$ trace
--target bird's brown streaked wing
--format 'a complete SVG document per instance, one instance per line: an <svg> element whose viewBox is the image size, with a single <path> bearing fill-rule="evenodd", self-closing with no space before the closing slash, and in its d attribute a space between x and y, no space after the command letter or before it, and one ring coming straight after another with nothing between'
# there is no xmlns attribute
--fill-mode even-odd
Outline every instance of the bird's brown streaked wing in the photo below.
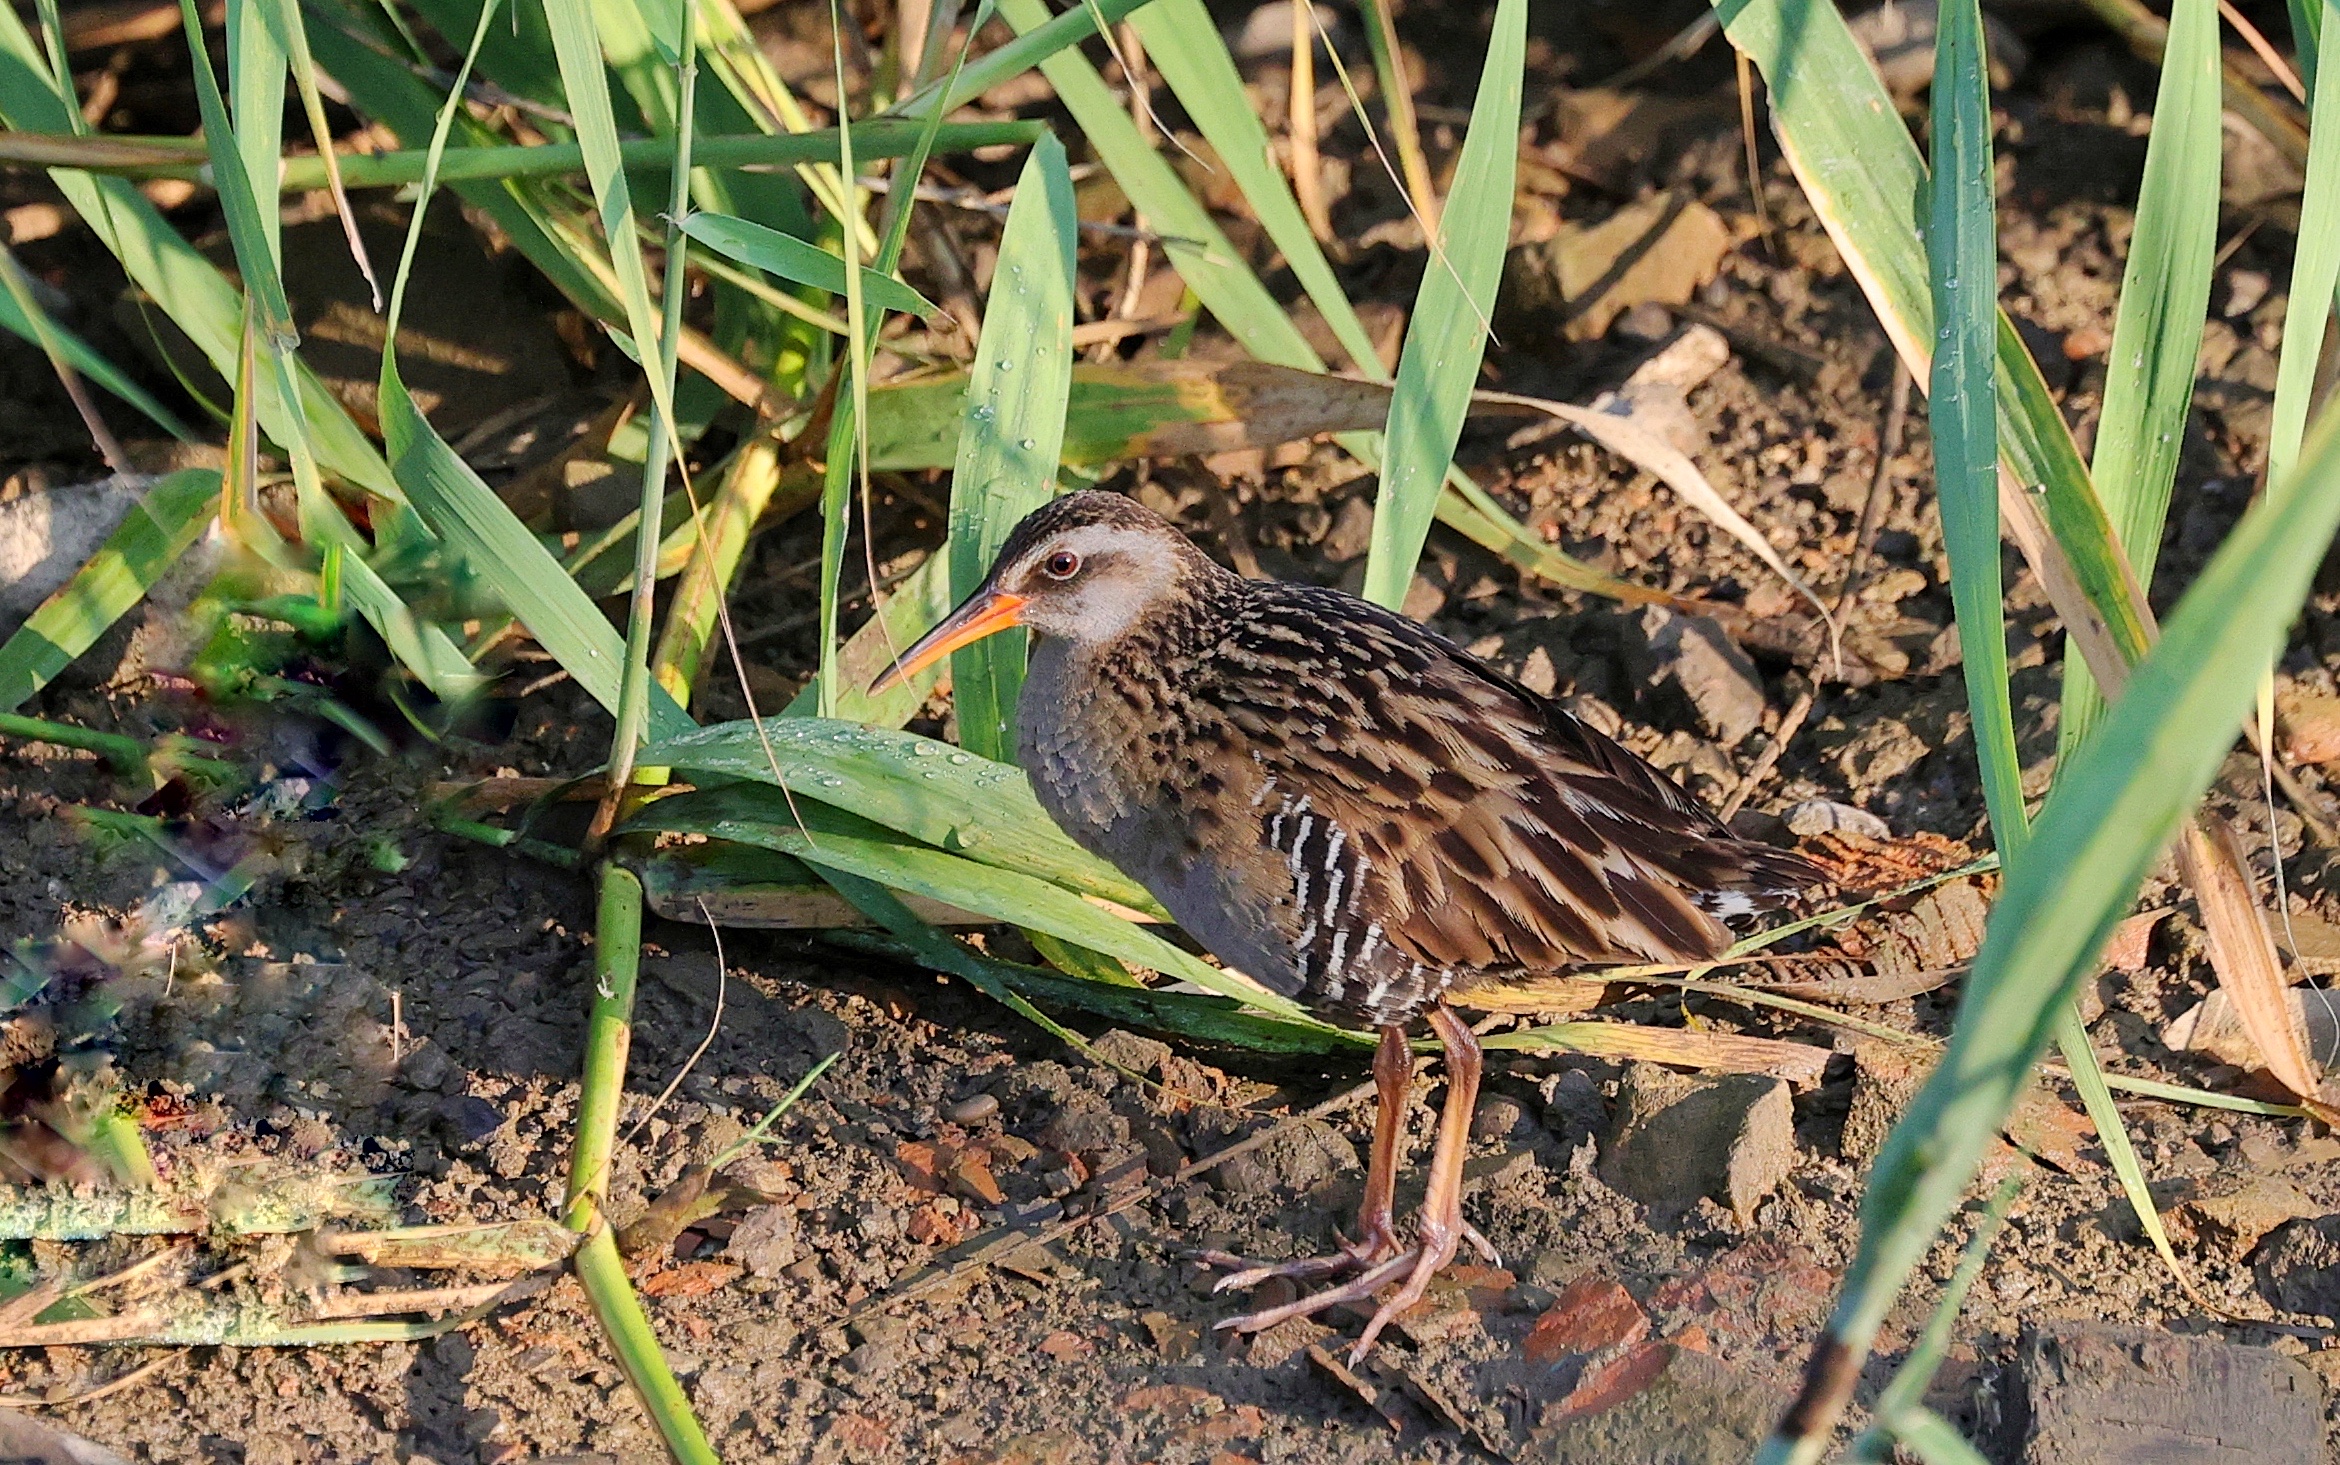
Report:
<svg viewBox="0 0 2340 1465"><path fill-rule="evenodd" d="M1296 863L1312 856L1289 845L1293 823L1275 829L1273 815L1304 803L1316 840L1359 866L1343 891L1357 906L1356 927L1377 923L1384 938L1431 970L1463 975L1504 970L1543 971L1597 961L1698 959L1723 949L1729 934L1708 906L1752 885L1744 846L1671 782L1557 708L1464 658L1407 620L1385 613L1326 615L1306 587L1278 587L1278 593L1255 597L1212 657L1215 700L1274 792L1262 806L1262 840ZM1340 644L1325 644L1327 626L1339 627ZM1319 943L1337 922L1317 920Z"/></svg>

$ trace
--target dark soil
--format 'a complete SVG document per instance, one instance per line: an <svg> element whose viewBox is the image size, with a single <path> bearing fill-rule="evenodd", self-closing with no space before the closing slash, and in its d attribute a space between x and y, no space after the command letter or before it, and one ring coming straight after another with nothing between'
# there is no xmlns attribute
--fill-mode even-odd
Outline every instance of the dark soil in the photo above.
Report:
<svg viewBox="0 0 2340 1465"><path fill-rule="evenodd" d="M735 1174L764 1197L699 1222L640 1268L653 1325L725 1460L1295 1462L1573 1458L1548 1426L1577 1376L1522 1352L1536 1319L1580 1278L1622 1282L1663 1337L1712 1356L1709 1396L1752 1398L1756 1429L1787 1396L1855 1242L1865 1156L1853 1115L1883 1081L1843 1034L1699 999L1642 998L1625 1014L1794 1037L1840 1050L1821 1082L1794 1094L1796 1154L1786 1182L1743 1217L1710 1200L1653 1211L1598 1178L1624 1068L1583 1058L1503 1056L1492 1062L1465 1210L1505 1268L1464 1270L1361 1369L1377 1405L1310 1359L1355 1333L1347 1315L1239 1341L1211 1327L1237 1310L1188 1259L1199 1246L1273 1257L1326 1249L1356 1201L1369 1109L1293 1118L1362 1080L1363 1062L1284 1063L1078 1027L1142 1082L1085 1058L958 983L846 954L808 934L726 933L658 923L649 934L622 1146L609 1185L618 1223L733 1140L823 1056L839 1062ZM1620 577L1737 606L1762 705L1756 729L1726 745L1653 644L1645 613L1537 584L1441 529L1408 607L1469 648L1582 711L1759 833L1810 799L1879 815L1896 835L1985 843L1919 400L1899 449L1880 463L1891 350L1783 166L1762 179L1773 234L1739 243L1685 311L1630 312L1595 342L1510 329L1487 369L1503 389L1585 401L1691 318L1726 331L1733 359L1689 396L1713 481L1826 598L1845 582L1873 483L1883 509L1844 610L1852 671L1825 677L1813 636L1774 632L1799 606L1755 557L1646 476L1572 437L1506 448L1515 420L1474 425L1463 462L1552 542ZM435 780L578 773L598 763L609 721L565 682L522 696L509 735L339 762L327 818L233 816L281 856L253 895L201 929L168 971L125 983L116 1067L172 1124L149 1134L164 1169L243 1163L396 1175L395 1216L412 1224L552 1215L562 1194L591 976L592 896L585 876L432 831L416 811ZM51 1411L56 1422L144 1462L658 1460L661 1450L572 1278L435 1340L303 1348L191 1346L129 1390ZM2031 67L2002 96L2004 294L2086 443L2096 409L2153 76L2108 39L2082 28L2034 30ZM1932 1402L1999 1459L2018 1457L2005 1381L2026 1323L2074 1316L2208 1332L2298 1355L2340 1385L2340 1358L2307 1329L2227 1322L2187 1300L2145 1242L2070 1092L2050 1084L2036 1112L2022 1198L1964 1314ZM2136 1100L2123 1113L2166 1206L2280 1178L2301 1200L2284 1226L2183 1226L2180 1252L2205 1301L2234 1315L2312 1324L2340 1312L2340 1149L2302 1123ZM1728 61L1716 46L1642 84L1658 99L1724 99L1592 177L1552 122L1559 89L1591 87L1697 13L1576 8L1538 18L1529 148L1549 225L1599 220L1649 187L1678 188L1753 231ZM2226 234L2265 220L2225 261L2154 599L2166 608L2244 508L2260 469L2291 233L2280 208L2232 211ZM1372 482L1327 445L1122 471L1109 481L1176 515L1229 563L1266 575L1353 583ZM65 811L142 797L85 756L10 740L0 753L0 932L32 939L129 913L165 886L149 849L100 847ZM2090 1035L2115 1071L2233 1092L2250 1077L2162 1046L2161 1029L2215 986L2196 918L2164 870L2139 909L2170 908L2138 958L2089 993ZM809 515L764 534L735 602L761 706L788 692L812 661ZM1351 123L1326 139L1354 185L1336 204L1349 285L1387 318L1410 300L1425 259ZM11 497L102 472L37 352L0 343ZM2012 549L2009 634L2032 793L2052 770L2061 630ZM1475 77L1481 8L1411 7L1433 157L1450 156ZM73 226L21 252L117 361L142 357L97 245ZM71 677L27 711L124 731L177 726L186 710L132 668ZM147 1356L62 1346L0 1359L0 1393L74 1395ZM945 482L883 484L877 559L900 571L940 541ZM2317 599L2281 669L2290 690L2330 693L2340 669L2340 600ZM2278 814L2294 909L2340 920L2324 849ZM1897 1361L1955 1261L1957 1236L1939 1247L1884 1338L1872 1385ZM520 325L539 398L588 402L599 379ZM922 1145L985 1153L1004 1200L932 1186ZM2218 793L2268 864L2256 764L2238 757ZM1870 1021L1941 1033L1956 987L1854 1010ZM1083 286L1110 302L1126 245L1088 240ZM1241 1159L1180 1181L1178 1166L1266 1130L1276 1137ZM815 20L788 7L758 19L787 60ZM1760 784L1739 787L1803 697L1811 711ZM1284 115L1282 64L1255 68L1262 106ZM737 690L711 683L705 715L740 715ZM652 1102L713 1028L713 1037L663 1108ZM948 223L971 248L994 226L957 214ZM53 197L12 175L11 207ZM1434 1090L1416 1089L1417 1161Z"/></svg>

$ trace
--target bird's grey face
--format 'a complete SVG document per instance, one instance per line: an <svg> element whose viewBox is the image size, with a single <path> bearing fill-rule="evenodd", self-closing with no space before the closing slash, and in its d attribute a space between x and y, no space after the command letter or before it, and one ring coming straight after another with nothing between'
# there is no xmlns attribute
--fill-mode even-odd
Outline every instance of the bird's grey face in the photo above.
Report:
<svg viewBox="0 0 2340 1465"><path fill-rule="evenodd" d="M1181 566L1182 539L1125 525L1092 523L1067 527L1015 552L995 566L989 587L1021 599L1016 621L1040 634L1084 645L1104 645L1123 635L1151 603L1170 593Z"/></svg>
<svg viewBox="0 0 2340 1465"><path fill-rule="evenodd" d="M1181 576L1209 570L1209 562L1169 524L1126 508L1104 509L1102 494L1068 496L1028 517L1010 536L984 585L911 647L872 688L873 693L892 686L952 651L1017 625L1080 646L1101 647L1119 638L1153 605L1175 592Z"/></svg>

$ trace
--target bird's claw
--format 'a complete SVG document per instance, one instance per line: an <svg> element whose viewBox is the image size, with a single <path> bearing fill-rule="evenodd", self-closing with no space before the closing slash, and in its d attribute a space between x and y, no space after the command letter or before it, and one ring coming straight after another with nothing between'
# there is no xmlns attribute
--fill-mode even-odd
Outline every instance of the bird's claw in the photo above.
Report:
<svg viewBox="0 0 2340 1465"><path fill-rule="evenodd" d="M1365 1301L1402 1274L1405 1280L1397 1293L1378 1307L1348 1357L1351 1365L1361 1362L1387 1324L1420 1302L1434 1276L1452 1260L1460 1242L1467 1241L1493 1264L1499 1260L1496 1251L1467 1221L1454 1233L1426 1238L1425 1244L1375 1257L1359 1242L1336 1254L1278 1266L1254 1266L1223 1279L1214 1292L1255 1285L1274 1276L1320 1275L1354 1265L1359 1273L1345 1283L1282 1305L1220 1321L1215 1328L1243 1333L1258 1333L1295 1317L1309 1316L1340 1304ZM1219 1252L1229 1263L1241 1260ZM1298 1269L1312 1266L1320 1270L1306 1273Z"/></svg>

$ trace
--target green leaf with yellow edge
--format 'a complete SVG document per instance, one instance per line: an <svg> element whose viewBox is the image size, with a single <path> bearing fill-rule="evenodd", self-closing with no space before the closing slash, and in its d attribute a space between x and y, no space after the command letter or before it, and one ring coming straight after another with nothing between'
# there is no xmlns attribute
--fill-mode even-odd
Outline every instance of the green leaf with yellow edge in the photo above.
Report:
<svg viewBox="0 0 2340 1465"><path fill-rule="evenodd" d="M1324 433L1372 428L1386 417L1392 393L1386 386L1256 361L1178 360L1075 364L1072 370L1060 459L1070 465L1100 465L1135 457L1171 457L1275 446ZM955 463L969 374L952 373L872 386L870 444L873 470L949 469Z"/></svg>

